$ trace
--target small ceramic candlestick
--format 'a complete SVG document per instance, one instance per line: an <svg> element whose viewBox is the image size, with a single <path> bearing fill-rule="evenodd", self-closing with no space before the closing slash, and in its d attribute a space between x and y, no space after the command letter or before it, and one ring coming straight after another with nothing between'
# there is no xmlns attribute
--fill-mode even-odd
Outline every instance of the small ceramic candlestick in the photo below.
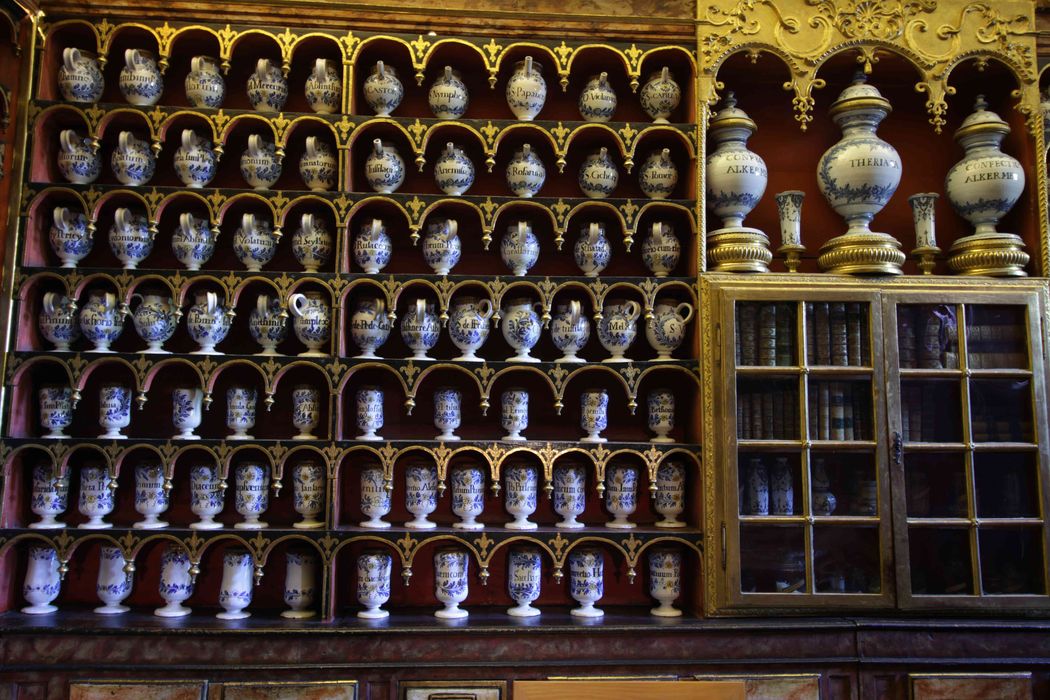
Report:
<svg viewBox="0 0 1050 700"><path fill-rule="evenodd" d="M675 528L684 527L686 523L676 519L684 510L685 486L685 468L676 460L667 460L658 466L657 475L657 489L655 498L654 509L664 518L655 523L656 527L667 528Z"/></svg>
<svg viewBox="0 0 1050 700"><path fill-rule="evenodd" d="M53 465L38 465L33 468L31 500L31 509L34 514L40 517L39 521L29 524L29 529L57 529L66 527L65 523L57 521L55 517L64 513L68 506L68 479L63 478L58 467Z"/></svg>
<svg viewBox="0 0 1050 700"><path fill-rule="evenodd" d="M434 391L434 426L441 432L433 439L441 441L457 441L461 438L453 433L461 425L461 407L462 395L460 391L452 387L441 387Z"/></svg>
<svg viewBox="0 0 1050 700"><path fill-rule="evenodd" d="M555 526L566 529L577 529L585 527L584 523L579 522L576 518L584 512L586 504L586 472L583 466L577 465L565 465L554 468L553 510L564 518Z"/></svg>
<svg viewBox="0 0 1050 700"><path fill-rule="evenodd" d="M468 554L463 551L451 549L439 549L434 556L434 569L435 591L436 599L446 606L435 613L435 617L442 619L457 619L467 617L469 612L458 607L461 602L466 599L468 592L468 583L467 579L469 563Z"/></svg>
<svg viewBox="0 0 1050 700"><path fill-rule="evenodd" d="M48 431L41 437L51 439L69 439L62 431L72 424L73 414L72 389L67 386L45 386L38 391L39 405L40 425L43 430Z"/></svg>
<svg viewBox="0 0 1050 700"><path fill-rule="evenodd" d="M453 528L467 530L479 530L484 528L484 524L476 521L477 516L481 515L484 509L485 495L485 475L483 470L478 466L457 467L452 470L452 512L461 519L453 524Z"/></svg>
<svg viewBox="0 0 1050 700"><path fill-rule="evenodd" d="M542 557L539 549L529 548L513 549L508 556L508 575L507 579L508 591L511 598L517 605L507 610L507 614L513 617L533 617L541 614L540 610L530 605L540 597L542 573Z"/></svg>
<svg viewBox="0 0 1050 700"><path fill-rule="evenodd" d="M650 439L651 443L670 443L675 441L669 435L674 428L675 398L673 392L668 389L657 389L650 392L647 400L648 416L648 428L656 434Z"/></svg>
<svg viewBox="0 0 1050 700"><path fill-rule="evenodd" d="M281 612L281 617L288 619L307 619L315 616L316 612L310 609L315 600L316 590L316 576L317 558L314 554L296 550L289 550L286 554L286 564L283 601L290 608Z"/></svg>
<svg viewBox="0 0 1050 700"><path fill-rule="evenodd" d="M222 523L215 521L214 517L223 511L224 489L216 467L204 465L197 465L190 469L190 478L191 512L198 516L199 520L190 524L189 528L204 530L218 529L222 527Z"/></svg>
<svg viewBox="0 0 1050 700"><path fill-rule="evenodd" d="M267 523L260 520L260 516L265 512L269 503L269 470L260 464L241 464L236 467L235 507L238 513L244 517L244 521L235 524L235 529L262 529L268 527Z"/></svg>
<svg viewBox="0 0 1050 700"><path fill-rule="evenodd" d="M599 434L607 428L608 420L608 406L609 398L606 390L589 390L581 393L581 427L586 434L580 441L584 443L600 443L608 441Z"/></svg>
<svg viewBox="0 0 1050 700"><path fill-rule="evenodd" d="M160 520L159 516L169 508L169 492L165 486L166 481L163 467L159 464L139 465L135 468L135 511L144 516L142 520L133 524L133 529L157 529L167 527L168 523Z"/></svg>
<svg viewBox="0 0 1050 700"><path fill-rule="evenodd" d="M388 514L391 509L391 491L387 489L383 469L379 467L367 467L362 469L360 477L361 505L362 512L368 519L360 523L360 527L374 529L387 529L392 526L389 522L382 520L383 516Z"/></svg>
<svg viewBox="0 0 1050 700"><path fill-rule="evenodd" d="M384 393L381 388L373 386L366 386L358 390L356 394L356 420L358 429L363 432L354 438L360 441L380 441L384 439L375 432L384 426Z"/></svg>
<svg viewBox="0 0 1050 700"><path fill-rule="evenodd" d="M364 552L357 558L357 600L365 608L357 613L357 617L364 619L382 619L389 616L389 612L381 608L390 599L391 589L392 555L383 551L373 550Z"/></svg>
<svg viewBox="0 0 1050 700"><path fill-rule="evenodd" d="M20 610L26 614L36 615L54 613L58 608L51 603L57 598L61 586L60 565L56 550L49 546L29 546L28 563L22 590L23 598L30 604Z"/></svg>
<svg viewBox="0 0 1050 700"><path fill-rule="evenodd" d="M227 406L226 426L233 432L226 439L231 440L250 440L255 438L246 431L254 427L256 418L256 409L257 393L254 388L232 387L226 390Z"/></svg>
<svg viewBox="0 0 1050 700"><path fill-rule="evenodd" d="M673 602L679 597L681 590L681 554L675 550L665 549L655 549L648 552L649 574L649 593L660 605L650 611L652 615L660 617L678 617L682 615L682 611L673 607Z"/></svg>
<svg viewBox="0 0 1050 700"><path fill-rule="evenodd" d="M110 475L105 467L83 467L80 472L79 512L90 519L79 525L79 529L108 529L113 527L112 523L104 522L103 518L114 510L114 492L110 487Z"/></svg>
<svg viewBox="0 0 1050 700"><path fill-rule="evenodd" d="M218 601L225 611L216 614L216 618L226 620L236 620L250 617L250 613L245 611L252 599L254 566L251 554L244 549L232 549L224 553L223 562L223 573L219 590Z"/></svg>
<svg viewBox="0 0 1050 700"><path fill-rule="evenodd" d="M106 384L101 387L99 398L100 405L99 412L99 423L105 432L99 435L99 439L112 439L116 440L128 438L120 432L130 424L132 391L129 387L115 384Z"/></svg>
<svg viewBox="0 0 1050 700"><path fill-rule="evenodd" d="M292 421L294 428L300 431L291 439L296 440L314 440L318 438L312 432L320 422L321 404L319 390L310 385L297 385L292 392Z"/></svg>
<svg viewBox="0 0 1050 700"><path fill-rule="evenodd" d="M133 573L125 571L126 562L123 554L119 547L104 544L100 549L99 566L96 587L96 593L104 605L94 609L94 613L104 615L120 614L127 612L131 609L121 604L131 593L133 582Z"/></svg>
<svg viewBox="0 0 1050 700"><path fill-rule="evenodd" d="M572 551L569 556L570 572L570 594L580 605L570 611L573 616L584 617L599 617L605 613L600 609L593 606L604 595L604 564L603 555L600 550L587 548Z"/></svg>
<svg viewBox="0 0 1050 700"><path fill-rule="evenodd" d="M777 252L784 257L785 266L790 273L797 273L801 260L801 256L807 248L801 243L801 210L805 194L801 191L790 190L775 194L778 211L781 235L781 245Z"/></svg>
<svg viewBox="0 0 1050 700"><path fill-rule="evenodd" d="M936 245L935 224L935 204L940 195L932 193L921 193L910 196L908 200L912 209L915 228L916 246L912 253L915 257L919 258L918 266L924 275L932 275L935 264L935 257L941 253L941 249Z"/></svg>
<svg viewBox="0 0 1050 700"><path fill-rule="evenodd" d="M323 513L326 481L324 467L314 461L306 461L295 466L292 471L293 483L293 506L296 513L302 516L302 520L292 524L295 529L317 529L324 526L324 522L317 519L318 515Z"/></svg>
<svg viewBox="0 0 1050 700"><path fill-rule="evenodd" d="M162 553L161 560L161 570L159 582L159 593L166 605L154 610L154 615L161 617L181 617L191 614L191 609L181 604L193 594L194 585L190 571L192 566L189 555L180 545L169 544Z"/></svg>
<svg viewBox="0 0 1050 700"><path fill-rule="evenodd" d="M518 465L505 468L505 507L508 513L513 516L514 520L505 524L506 529L519 530L529 530L537 528L537 524L527 519L537 509L537 498L538 478L536 470L532 466Z"/></svg>
<svg viewBox="0 0 1050 700"><path fill-rule="evenodd" d="M526 437L520 433L528 427L529 401L529 393L523 388L512 388L503 392L501 396L501 426L508 433L500 439L504 441L525 441Z"/></svg>
<svg viewBox="0 0 1050 700"><path fill-rule="evenodd" d="M406 509L415 517L404 525L412 529L432 529L436 527L436 523L426 517L436 510L437 502L437 471L435 467L420 465L413 465L406 468Z"/></svg>
<svg viewBox="0 0 1050 700"><path fill-rule="evenodd" d="M615 518L611 521L606 523L606 527L618 529L627 529L634 528L635 524L626 520L637 508L638 472L634 467L619 465L612 465L607 468L606 478L605 505L607 510Z"/></svg>

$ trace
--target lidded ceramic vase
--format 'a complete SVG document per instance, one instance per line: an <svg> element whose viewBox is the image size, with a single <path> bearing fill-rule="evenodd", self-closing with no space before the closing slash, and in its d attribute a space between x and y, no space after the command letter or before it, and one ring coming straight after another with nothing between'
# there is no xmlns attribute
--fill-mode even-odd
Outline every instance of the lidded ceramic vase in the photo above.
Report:
<svg viewBox="0 0 1050 700"><path fill-rule="evenodd" d="M288 96L288 84L281 67L276 65L269 58L261 58L257 61L255 69L248 79L246 87L249 99L253 107L256 111L269 113L281 111Z"/></svg>
<svg viewBox="0 0 1050 700"><path fill-rule="evenodd" d="M214 57L201 55L191 58L190 69L185 80L185 90L187 98L191 105L196 108L220 108L224 102L226 91L225 82L218 62Z"/></svg>
<svg viewBox="0 0 1050 700"><path fill-rule="evenodd" d="M747 141L757 130L757 125L744 111L738 108L734 93L728 92L722 107L711 119L708 138L714 147L706 159L706 204L716 216L720 218L724 229L742 227L743 220L756 206L765 192L768 179L767 167L762 158L747 148Z"/></svg>
<svg viewBox="0 0 1050 700"><path fill-rule="evenodd" d="M585 122L607 122L611 120L617 107L617 97L608 80L608 73L604 71L597 75L591 77L581 92L578 102L579 111Z"/></svg>
<svg viewBox="0 0 1050 700"><path fill-rule="evenodd" d="M105 81L95 54L72 47L68 47L62 50L62 64L58 70L58 86L63 99L67 102L82 103L94 103L98 101L103 93Z"/></svg>
<svg viewBox="0 0 1050 700"><path fill-rule="evenodd" d="M434 116L440 119L453 120L463 117L469 105L469 93L460 73L449 66L445 66L443 72L432 84L428 93L428 104Z"/></svg>
<svg viewBox="0 0 1050 700"><path fill-rule="evenodd" d="M542 66L534 61L530 55L523 60L516 63L513 73L509 79L506 88L506 96L508 105L517 119L524 121L531 121L539 114L545 103L547 92L546 83L542 75Z"/></svg>
<svg viewBox="0 0 1050 700"><path fill-rule="evenodd" d="M640 101L644 111L652 118L654 123L661 124L668 124L668 118L677 107L681 99L681 90L668 69L665 65L660 71L652 73L647 81L640 90Z"/></svg>
<svg viewBox="0 0 1050 700"><path fill-rule="evenodd" d="M377 116L388 117L399 105L404 95L404 88L394 69L382 61L378 61L364 82L363 91L365 101L375 112Z"/></svg>
<svg viewBox="0 0 1050 700"><path fill-rule="evenodd" d="M159 101L164 88L163 77L151 52L145 50L132 48L124 51L125 65L121 70L119 77L119 87L126 100L131 104L139 106L153 106Z"/></svg>
<svg viewBox="0 0 1050 700"><path fill-rule="evenodd" d="M340 110L342 98L342 81L334 62L324 58L317 58L305 84L305 94L307 101L314 112L322 114L332 114Z"/></svg>

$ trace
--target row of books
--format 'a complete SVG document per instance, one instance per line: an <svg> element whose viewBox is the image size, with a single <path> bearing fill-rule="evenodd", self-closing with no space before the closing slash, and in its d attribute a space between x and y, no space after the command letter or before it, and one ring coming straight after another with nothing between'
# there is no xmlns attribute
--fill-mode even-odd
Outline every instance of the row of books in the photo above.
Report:
<svg viewBox="0 0 1050 700"><path fill-rule="evenodd" d="M851 302L807 302L805 313L807 342L806 346L807 364L819 366L871 366L869 327L866 304Z"/></svg>
<svg viewBox="0 0 1050 700"><path fill-rule="evenodd" d="M905 442L957 442L961 440L960 417L960 410L957 396L951 396L930 386L909 383L902 385L900 399L902 437Z"/></svg>
<svg viewBox="0 0 1050 700"><path fill-rule="evenodd" d="M958 346L958 330L954 306L946 305L900 306L897 310L899 363L901 368L938 369L955 369L959 367Z"/></svg>
<svg viewBox="0 0 1050 700"><path fill-rule="evenodd" d="M872 440L871 391L869 383L856 382L811 381L808 394L808 409L809 435L812 440L867 441Z"/></svg>
<svg viewBox="0 0 1050 700"><path fill-rule="evenodd" d="M738 386L737 399L737 433L739 439L774 440L793 440L798 438L799 414L799 404L797 388L787 382L740 382Z"/></svg>
<svg viewBox="0 0 1050 700"><path fill-rule="evenodd" d="M796 366L795 354L797 321L795 312L796 305L791 303L742 303L736 306L736 320L738 331L736 338L736 362L738 366Z"/></svg>
<svg viewBox="0 0 1050 700"><path fill-rule="evenodd" d="M967 356L969 367L976 369L1007 369L1028 368L1027 335L1025 325L988 314L978 314L966 327ZM997 323L990 323L985 321L1000 321Z"/></svg>

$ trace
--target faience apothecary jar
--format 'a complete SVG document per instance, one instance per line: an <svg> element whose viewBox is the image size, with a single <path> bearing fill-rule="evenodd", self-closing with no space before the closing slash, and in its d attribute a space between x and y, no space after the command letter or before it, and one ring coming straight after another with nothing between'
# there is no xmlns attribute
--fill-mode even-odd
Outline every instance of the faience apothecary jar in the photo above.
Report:
<svg viewBox="0 0 1050 700"><path fill-rule="evenodd" d="M320 192L327 191L333 188L337 182L338 166L337 158L331 147L317 136L308 136L305 141L305 151L299 163L300 174L305 185L313 192Z"/></svg>
<svg viewBox="0 0 1050 700"><path fill-rule="evenodd" d="M538 115L544 106L547 94L546 83L542 75L542 65L534 62L531 56L527 56L524 60L516 63L513 73L508 81L506 88L506 96L508 105L517 119L524 121L531 121Z"/></svg>
<svg viewBox="0 0 1050 700"><path fill-rule="evenodd" d="M434 169L434 178L439 189L446 194L452 196L459 196L465 194L474 183L475 171L473 164L461 148L457 147L454 143L448 142L445 149L436 161Z"/></svg>
<svg viewBox="0 0 1050 700"><path fill-rule="evenodd" d="M187 98L192 106L198 108L220 108L225 100L226 87L218 62L214 57L200 55L191 59L190 70L185 80L185 90Z"/></svg>
<svg viewBox="0 0 1050 700"><path fill-rule="evenodd" d="M332 237L326 227L323 219L311 213L302 214L300 226L292 237L292 251L297 260L304 268L305 272L316 272L330 260L333 250Z"/></svg>
<svg viewBox="0 0 1050 700"><path fill-rule="evenodd" d="M78 262L89 254L93 246L93 239L86 216L79 212L75 212L65 207L57 207L53 210L52 225L49 232L49 242L53 250L62 262L61 268L75 268Z"/></svg>
<svg viewBox="0 0 1050 700"><path fill-rule="evenodd" d="M139 49L128 49L124 51L125 64L119 74L119 87L121 92L130 104L141 106L153 106L159 101L164 88L163 77L151 52Z"/></svg>
<svg viewBox="0 0 1050 700"><path fill-rule="evenodd" d="M636 323L641 313L641 307L635 300L610 300L603 306L602 317L597 324L598 338L603 347L610 353L610 357L602 361L609 363L630 361L624 354L635 339L637 332Z"/></svg>
<svg viewBox="0 0 1050 700"><path fill-rule="evenodd" d="M665 148L658 152L652 153L641 166L639 173L639 182L641 189L645 195L652 199L666 199L672 195L678 179L678 173L677 168L671 157L669 148Z"/></svg>
<svg viewBox="0 0 1050 700"><path fill-rule="evenodd" d="M399 106L404 95L404 89L393 68L387 65L382 61L378 61L364 82L363 91L365 101L375 112L377 116L388 117Z"/></svg>
<svg viewBox="0 0 1050 700"><path fill-rule="evenodd" d="M328 344L331 333L331 313L323 292L309 291L305 293L295 293L290 295L288 306L293 319L293 329L297 337L308 349L298 354L302 357L323 357L330 354L322 349Z"/></svg>
<svg viewBox="0 0 1050 700"><path fill-rule="evenodd" d="M462 245L458 235L458 222L453 219L446 219L436 221L428 225L422 244L423 257L428 265L439 275L448 275L453 267L459 262L462 250Z"/></svg>
<svg viewBox="0 0 1050 700"><path fill-rule="evenodd" d="M645 112L653 118L653 123L662 124L668 123L668 118L677 107L681 99L681 89L666 66L651 75L640 91L640 101Z"/></svg>
<svg viewBox="0 0 1050 700"><path fill-rule="evenodd" d="M289 549L286 554L286 571L284 584L283 601L290 608L281 612L281 617L287 619L305 619L314 617L316 613L310 609L314 602L316 594L316 580L317 558L314 554L298 549Z"/></svg>
<svg viewBox="0 0 1050 700"><path fill-rule="evenodd" d="M357 617L364 619L382 619L389 616L389 612L382 609L382 605L389 600L391 592L392 557L388 552L379 550L366 551L357 558L357 600L365 608L357 613Z"/></svg>
<svg viewBox="0 0 1050 700"><path fill-rule="evenodd" d="M592 222L583 227L574 247L574 261L586 277L597 277L608 265L611 259L612 248L605 234L605 228L603 224L596 222Z"/></svg>
<svg viewBox="0 0 1050 700"><path fill-rule="evenodd" d="M450 310L448 323L449 335L453 343L462 353L455 361L480 362L484 360L475 354L488 339L490 328L490 320L495 311L490 300L461 295L456 298Z"/></svg>
<svg viewBox="0 0 1050 700"><path fill-rule="evenodd" d="M607 122L611 120L617 107L617 97L608 80L608 73L603 71L598 75L591 77L581 92L578 102L579 111L585 122Z"/></svg>
<svg viewBox="0 0 1050 700"><path fill-rule="evenodd" d="M463 117L469 105L469 93L460 73L449 66L445 66L443 72L432 84L428 93L428 104L435 117L446 120L454 120Z"/></svg>
<svg viewBox="0 0 1050 700"><path fill-rule="evenodd" d="M280 177L282 170L282 157L277 153L275 145L258 134L251 134L248 138L247 146L240 159L240 173L247 184L257 190L265 190L271 187Z"/></svg>
<svg viewBox="0 0 1050 700"><path fill-rule="evenodd" d="M64 101L76 103L94 103L98 101L103 93L105 82L95 54L72 47L68 47L62 50L62 64L58 70L58 84L60 92Z"/></svg>
<svg viewBox="0 0 1050 700"><path fill-rule="evenodd" d="M233 235L233 248L235 256L250 271L257 272L272 259L275 254L280 235L273 230L270 222L251 213L242 214L240 225Z"/></svg>
<svg viewBox="0 0 1050 700"><path fill-rule="evenodd" d="M581 166L578 178L578 183L581 190L587 197L599 199L611 196L617 187L619 175L617 167L608 152L608 148L603 146L596 152L586 157Z"/></svg>
<svg viewBox="0 0 1050 700"><path fill-rule="evenodd" d="M351 316L350 332L352 341L360 350L360 354L356 355L353 359L377 359L376 350L386 342L392 329L392 324L386 313L386 303L384 299L368 297L358 300Z"/></svg>
<svg viewBox="0 0 1050 700"><path fill-rule="evenodd" d="M124 314L117 300L116 295L108 292L91 292L79 315L80 328L86 340L94 344L90 352L107 353L112 352L110 346L120 335L123 330L123 322Z"/></svg>
<svg viewBox="0 0 1050 700"><path fill-rule="evenodd" d="M580 357L576 354L584 348L590 336L590 328L589 321L583 313L581 301L572 300L565 304L557 304L550 325L551 339L556 348L564 354L554 362L558 363L582 363L587 361Z"/></svg>
<svg viewBox="0 0 1050 700"><path fill-rule="evenodd" d="M277 355L277 346L284 341L287 336L288 325L287 321L288 315L278 298L273 298L260 294L250 315L248 324L250 335L263 349L256 354L262 356L270 356Z"/></svg>
<svg viewBox="0 0 1050 700"><path fill-rule="evenodd" d="M62 515L68 507L68 477L63 477L57 466L37 465L33 469L30 508L35 515L39 516L41 520L28 524L29 529L62 529L68 526L64 523L56 520L56 516Z"/></svg>
<svg viewBox="0 0 1050 700"><path fill-rule="evenodd" d="M317 58L305 84L305 94L307 101L314 112L322 114L332 114L340 110L342 99L342 81L334 62L324 58Z"/></svg>
<svg viewBox="0 0 1050 700"><path fill-rule="evenodd" d="M365 168L365 174L369 185L374 191L384 194L394 193L403 184L405 177L405 167L404 162L392 143L382 141L378 138L373 141L373 149L366 159Z"/></svg>
<svg viewBox="0 0 1050 700"><path fill-rule="evenodd" d="M666 277L678 264L681 252L681 246L674 234L673 228L670 224L661 222L653 222L650 235L643 241L641 250L643 262L655 277ZM708 172L710 178L710 168Z"/></svg>
<svg viewBox="0 0 1050 700"><path fill-rule="evenodd" d="M692 305L686 302L676 303L672 300L658 299L654 306L652 316L646 323L646 337L650 345L657 353L655 360L664 361L673 359L672 354L683 342L687 325L694 315L694 309Z"/></svg>
<svg viewBox="0 0 1050 700"><path fill-rule="evenodd" d="M129 208L120 207L115 210L114 217L114 222L110 229L108 238L111 250L126 270L136 269L138 264L147 258L152 251L154 242L154 234L151 230L145 215L134 214Z"/></svg>
<svg viewBox="0 0 1050 700"><path fill-rule="evenodd" d="M217 157L209 141L201 137L194 131L190 129L184 129L181 134L181 144L174 156L173 163L176 173L185 186L192 188L202 188L208 185L215 175L217 166Z"/></svg>
<svg viewBox="0 0 1050 700"><path fill-rule="evenodd" d="M74 184L89 184L95 181L101 173L101 157L99 153L99 144L95 139L88 137L82 137L75 131L71 129L65 129L60 132L60 149L57 156L57 166L60 173L66 180Z"/></svg>
<svg viewBox="0 0 1050 700"><path fill-rule="evenodd" d="M281 67L276 65L269 58L261 58L257 61L255 69L247 81L247 93L252 106L256 111L269 113L281 111L288 96L288 86Z"/></svg>
<svg viewBox="0 0 1050 700"><path fill-rule="evenodd" d="M214 253L217 236L207 220L194 217L191 213L181 213L179 219L179 224L172 234L171 245L173 256L190 271L198 271L203 264L209 261Z"/></svg>
<svg viewBox="0 0 1050 700"><path fill-rule="evenodd" d="M176 302L172 298L157 294L142 294L136 293L131 296L133 300L137 298L140 302L131 315L134 327L139 336L148 343L148 347L139 353L164 354L170 352L163 349L163 345L174 333L183 314Z"/></svg>
<svg viewBox="0 0 1050 700"><path fill-rule="evenodd" d="M71 343L80 337L81 333L75 300L55 292L46 292L43 296L38 322L38 328L45 339L54 344L57 351L71 351Z"/></svg>
<svg viewBox="0 0 1050 700"><path fill-rule="evenodd" d="M354 262L363 269L366 274L378 274L390 261L393 250L392 242L381 219L374 218L367 221L362 225L359 233L353 242L352 251Z"/></svg>
<svg viewBox="0 0 1050 700"><path fill-rule="evenodd" d="M500 244L500 254L503 261L511 270L515 276L525 276L538 260L540 253L540 245L538 239L527 221L518 221L516 225L510 225Z"/></svg>
<svg viewBox="0 0 1050 700"><path fill-rule="evenodd" d="M208 355L223 354L214 347L225 338L229 332L232 322L233 312L225 308L220 302L218 294L210 291L196 293L195 302L186 313L186 324L189 335L201 347L190 354Z"/></svg>
<svg viewBox="0 0 1050 700"><path fill-rule="evenodd" d="M120 183L130 186L140 186L149 182L155 173L156 165L156 160L150 145L146 140L136 138L131 131L121 131L118 137L117 145L111 156L111 167L115 177Z"/></svg>
<svg viewBox="0 0 1050 700"><path fill-rule="evenodd" d="M502 315L502 333L505 340L517 354L507 359L508 362L539 362L539 359L530 355L530 351L539 341L541 330L540 316L543 311L542 302L533 302L528 298L517 298L509 301Z"/></svg>
<svg viewBox="0 0 1050 700"><path fill-rule="evenodd" d="M440 322L434 308L434 304L423 298L419 298L410 303L408 309L402 317L400 327L402 338L407 346L413 351L412 357L405 359L428 360L433 359L426 353L437 344L440 334Z"/></svg>
<svg viewBox="0 0 1050 700"><path fill-rule="evenodd" d="M509 190L517 197L530 198L538 194L544 184L546 176L545 165L529 144L525 143L520 150L515 152L506 169L506 183Z"/></svg>

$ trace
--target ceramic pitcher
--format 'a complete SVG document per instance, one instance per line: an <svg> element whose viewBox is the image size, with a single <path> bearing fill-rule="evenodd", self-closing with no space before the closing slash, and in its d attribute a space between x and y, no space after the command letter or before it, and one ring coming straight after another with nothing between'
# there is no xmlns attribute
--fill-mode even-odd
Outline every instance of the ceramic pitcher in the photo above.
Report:
<svg viewBox="0 0 1050 700"><path fill-rule="evenodd" d="M331 333L331 313L327 302L322 293L310 291L305 293L295 293L290 295L288 306L293 319L293 329L297 337L308 349L298 354L303 357L323 357L327 355L325 347L328 343Z"/></svg>
<svg viewBox="0 0 1050 700"><path fill-rule="evenodd" d="M122 93L130 104L141 106L151 106L156 104L160 99L164 87L162 75L151 52L140 49L127 49L124 53L125 64L119 75L119 86Z"/></svg>
<svg viewBox="0 0 1050 700"><path fill-rule="evenodd" d="M57 166L60 173L67 181L76 184L89 184L95 181L101 173L101 157L98 151L99 145L95 139L88 137L81 137L73 129L65 129L60 132L60 149L57 156Z"/></svg>
<svg viewBox="0 0 1050 700"><path fill-rule="evenodd" d="M663 124L668 123L668 118L677 107L681 99L681 90L666 65L660 71L652 73L640 92L640 101L645 112L652 118L654 123Z"/></svg>
<svg viewBox="0 0 1050 700"><path fill-rule="evenodd" d="M331 114L340 110L342 99L342 80L334 63L324 58L317 58L305 84L305 95L308 103L313 111L322 114Z"/></svg>
<svg viewBox="0 0 1050 700"><path fill-rule="evenodd" d="M68 47L62 50L62 63L58 71L58 84L63 100L76 103L94 103L99 100L104 89L104 78L95 54L72 47Z"/></svg>
<svg viewBox="0 0 1050 700"><path fill-rule="evenodd" d="M617 97L608 80L608 73L604 71L599 74L590 78L581 92L578 102L578 109L585 122L607 122L611 120L617 107Z"/></svg>
<svg viewBox="0 0 1050 700"><path fill-rule="evenodd" d="M288 89L287 82L280 67L275 65L268 58L261 58L257 61L255 69L247 81L247 91L249 99L256 111L263 112L280 112L288 96Z"/></svg>
<svg viewBox="0 0 1050 700"><path fill-rule="evenodd" d="M118 143L111 156L111 167L115 176L120 183L130 186L140 186L149 182L155 173L156 165L156 160L151 147L147 141L136 138L131 131L121 131L118 137Z"/></svg>
<svg viewBox="0 0 1050 700"><path fill-rule="evenodd" d="M208 355L223 354L214 347L225 338L229 332L232 322L233 312L226 309L220 302L218 294L214 292L209 291L196 293L195 301L186 314L187 331L191 337L200 347L191 353Z"/></svg>
<svg viewBox="0 0 1050 700"><path fill-rule="evenodd" d="M181 134L181 144L174 156L173 162L176 173L185 186L192 188L202 188L208 185L215 176L217 165L217 157L209 141L201 137L193 129L184 129Z"/></svg>
<svg viewBox="0 0 1050 700"><path fill-rule="evenodd" d="M220 70L218 61L213 57L200 55L191 58L190 70L185 80L185 90L187 98L192 106L198 108L220 108L224 102L226 91L225 81Z"/></svg>
<svg viewBox="0 0 1050 700"><path fill-rule="evenodd" d="M52 225L49 232L49 241L52 248L61 261L63 268L75 268L78 262L89 254L93 246L93 238L89 229L87 218L84 214L72 211L65 207L57 207L53 210L52 219Z"/></svg>

